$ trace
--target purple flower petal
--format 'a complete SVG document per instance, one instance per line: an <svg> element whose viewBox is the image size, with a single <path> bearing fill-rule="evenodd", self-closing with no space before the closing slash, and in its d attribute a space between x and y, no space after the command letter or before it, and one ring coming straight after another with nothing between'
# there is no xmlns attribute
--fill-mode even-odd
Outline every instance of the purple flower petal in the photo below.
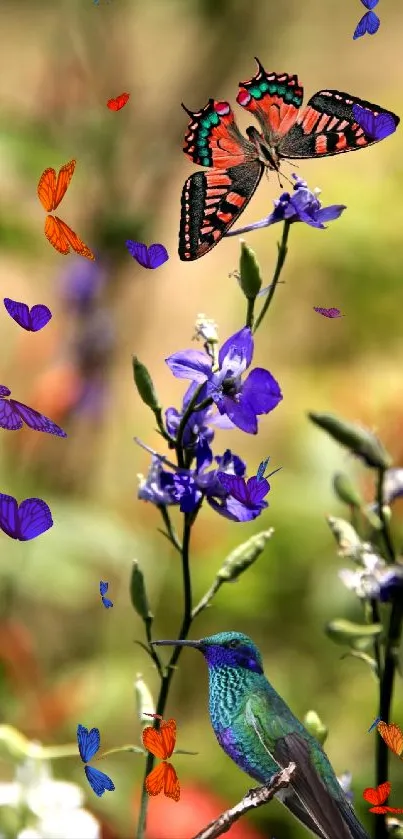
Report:
<svg viewBox="0 0 403 839"><path fill-rule="evenodd" d="M361 0L362 4L369 10L371 10L376 7L377 3L378 5L379 0Z"/></svg>
<svg viewBox="0 0 403 839"><path fill-rule="evenodd" d="M219 353L219 364L221 368L227 358L238 358L246 361L246 367L250 366L252 360L254 347L254 342L250 328L244 326L244 328L229 338L221 347Z"/></svg>
<svg viewBox="0 0 403 839"><path fill-rule="evenodd" d="M202 383L206 381L211 375L211 359L202 351L189 349L191 350L181 351L173 354L164 360L175 377L186 379L191 379L195 382Z"/></svg>
<svg viewBox="0 0 403 839"><path fill-rule="evenodd" d="M245 400L238 402L228 397L223 397L218 404L218 407L221 413L225 413L236 426L247 433L256 434L258 429L256 413L251 405Z"/></svg>
<svg viewBox="0 0 403 839"><path fill-rule="evenodd" d="M340 310L336 308L330 308L328 309L320 307L313 307L314 310L318 313L325 317L330 318L337 318L342 317Z"/></svg>
<svg viewBox="0 0 403 839"><path fill-rule="evenodd" d="M242 404L245 400L250 404L257 415L269 413L283 398L279 384L269 371L262 368L255 368L250 372L245 381L242 388Z"/></svg>

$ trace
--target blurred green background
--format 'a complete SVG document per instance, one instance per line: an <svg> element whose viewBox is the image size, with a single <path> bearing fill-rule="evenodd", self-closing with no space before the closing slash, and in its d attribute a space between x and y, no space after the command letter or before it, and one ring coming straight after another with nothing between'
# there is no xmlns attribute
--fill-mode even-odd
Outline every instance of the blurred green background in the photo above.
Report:
<svg viewBox="0 0 403 839"><path fill-rule="evenodd" d="M74 741L77 723L100 727L103 748L140 740L140 729L134 706L133 680L139 671L156 696L158 677L135 640L143 638L141 625L129 602L131 559L137 558L145 574L155 620L154 637L175 637L182 614L181 572L177 556L160 534L157 510L137 500L137 473L147 473L149 455L133 443L135 433L151 446L161 446L150 414L138 397L132 380L131 353L148 365L164 407L179 403L184 389L163 362L173 351L190 347L197 312L217 320L223 340L243 325L244 301L230 272L239 266L237 237L222 242L210 255L190 265L178 261L177 244L181 188L193 168L181 151L187 120L179 103L196 110L211 96L234 103L239 82L254 75L256 54L268 71L298 73L307 98L320 88L340 88L401 114L403 7L394 0L382 0L378 8L382 26L376 36L353 42L352 33L365 8L356 0L159 0L99 0L3 0L0 10L0 202L0 280L2 296L50 306L55 316L42 333L25 333L2 311L0 337L3 383L12 388L12 396L46 413L69 432L65 441L28 431L2 432L0 440L1 491L23 498L37 494L50 504L56 525L33 543L18 543L0 534L0 719L47 745ZM361 609L336 576L341 565L323 515L343 513L331 490L332 473L339 468L355 476L369 499L372 493L366 473L305 419L307 410L332 411L375 428L399 465L403 465L402 304L403 149L400 128L394 137L362 153L303 163L296 170L312 187L321 186L323 204L344 203L349 209L324 232L297 225L291 231L289 257L267 321L258 334L255 360L279 379L285 398L276 411L261 420L258 437L218 431L216 452L229 445L247 461L251 475L265 456L282 469L273 479L269 508L255 524L231 524L205 508L194 531L191 561L195 603L206 590L229 550L261 528L276 527L263 557L237 585L223 587L213 604L192 626L193 638L228 629L248 632L263 651L267 675L300 718L313 707L331 729L326 748L337 773L350 769L359 814L369 827L361 792L373 782L374 735L365 734L376 713L377 685L363 664L347 657L323 635L323 624L337 616L361 620ZM184 791L182 804L160 798L150 802L149 839L160 839L168 818L175 839L186 799L193 814L202 801L211 803L205 822L242 797L252 783L218 748L208 720L206 669L194 651L184 651L166 710L178 723L178 747L199 752L196 757L178 756L174 762ZM97 801L88 787L86 803L103 821L103 837L125 839L133 835L144 769L140 755L121 755L100 765L113 777L117 791ZM96 264L54 252L43 234L44 214L35 191L44 168L58 167L76 157L77 169L58 213L97 254ZM261 836L301 839L306 834L277 803L260 810L240 826L239 839ZM161 269L148 273L132 260L123 244L127 238L164 242L171 258ZM264 181L241 219L244 224L268 214L280 190L275 175ZM280 227L248 235L269 284ZM68 758L55 766L56 775L85 785L81 762ZM402 765L392 757L393 806L403 806ZM106 100L124 91L132 94L127 106L117 114L106 109ZM99 598L99 579L109 580L114 609L104 610ZM317 316L312 306L339 307L345 316L335 322ZM403 723L400 681L391 719ZM12 767L0 762L1 780L12 777ZM235 105L241 129L252 121ZM395 537L402 535L398 508Z"/></svg>

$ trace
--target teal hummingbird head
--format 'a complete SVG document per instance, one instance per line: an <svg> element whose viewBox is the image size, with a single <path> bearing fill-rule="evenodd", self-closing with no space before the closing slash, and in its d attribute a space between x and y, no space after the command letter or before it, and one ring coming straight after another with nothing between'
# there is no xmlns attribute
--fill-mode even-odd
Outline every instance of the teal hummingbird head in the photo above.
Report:
<svg viewBox="0 0 403 839"><path fill-rule="evenodd" d="M242 633L232 631L219 633L201 639L197 641L187 640L168 640L154 641L152 645L186 646L198 649L203 655L209 668L230 668L254 672L259 674L263 674L263 665L261 655L257 647L248 636Z"/></svg>

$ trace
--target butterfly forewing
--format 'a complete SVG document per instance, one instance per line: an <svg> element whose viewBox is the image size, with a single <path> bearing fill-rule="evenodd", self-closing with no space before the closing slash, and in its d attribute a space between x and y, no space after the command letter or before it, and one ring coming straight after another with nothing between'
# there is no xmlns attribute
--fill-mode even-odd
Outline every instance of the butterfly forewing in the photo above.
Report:
<svg viewBox="0 0 403 839"><path fill-rule="evenodd" d="M185 137L184 153L193 162L203 166L224 169L242 164L256 157L254 146L242 135L236 124L234 114L229 103L210 99L204 108L193 113L183 106L186 111L191 117Z"/></svg>
<svg viewBox="0 0 403 839"><path fill-rule="evenodd" d="M250 80L239 83L240 90L237 97L238 103L256 117L262 128L264 136L270 143L289 132L296 120L303 100L303 90L296 75L270 73L266 72L257 57L258 71Z"/></svg>
<svg viewBox="0 0 403 839"><path fill-rule="evenodd" d="M392 723L388 725L384 722L380 721L377 727L379 733L387 745L394 753L400 757L403 751L403 732L397 724Z"/></svg>
<svg viewBox="0 0 403 839"><path fill-rule="evenodd" d="M167 721L161 723L160 729L160 733L163 745L164 751L164 759L168 758L171 756L175 746L176 738L176 724L175 720L171 718Z"/></svg>
<svg viewBox="0 0 403 839"><path fill-rule="evenodd" d="M54 197L54 201L52 209L55 210L63 198L69 185L75 169L76 163L74 159L61 167L59 171Z"/></svg>
<svg viewBox="0 0 403 839"><path fill-rule="evenodd" d="M363 794L364 799L370 803L374 805L382 805L387 799L390 793L391 787L390 782L384 782L376 788L368 788L364 789Z"/></svg>
<svg viewBox="0 0 403 839"><path fill-rule="evenodd" d="M50 510L46 502L41 499L35 498L27 498L19 505L18 514L18 534L16 538L22 541L26 541L37 537L53 526L53 521Z"/></svg>
<svg viewBox="0 0 403 839"><path fill-rule="evenodd" d="M55 170L52 168L47 168L42 174L38 183L37 192L39 199L47 212L51 212L54 207L54 200L56 192L56 187L57 179Z"/></svg>
<svg viewBox="0 0 403 839"><path fill-rule="evenodd" d="M159 758L163 759L167 756L164 742L159 731L152 727L146 727L142 733L142 737L143 743L145 748L149 751L155 756Z"/></svg>

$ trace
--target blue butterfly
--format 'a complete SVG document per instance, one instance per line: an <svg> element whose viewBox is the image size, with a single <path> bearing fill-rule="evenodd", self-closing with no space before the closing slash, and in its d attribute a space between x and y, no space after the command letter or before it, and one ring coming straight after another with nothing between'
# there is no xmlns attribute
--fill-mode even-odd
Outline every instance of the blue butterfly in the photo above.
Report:
<svg viewBox="0 0 403 839"><path fill-rule="evenodd" d="M357 25L353 35L353 39L355 40L361 37L367 33L371 35L375 34L378 30L380 25L380 21L377 15L372 11L367 11L363 16Z"/></svg>
<svg viewBox="0 0 403 839"><path fill-rule="evenodd" d="M98 728L93 728L89 730L80 723L77 728L77 739L80 756L83 763L86 763L94 757L98 750L100 745L100 733ZM85 773L91 787L97 796L101 797L106 790L111 791L116 789L110 777L103 772L86 764L85 769Z"/></svg>
<svg viewBox="0 0 403 839"><path fill-rule="evenodd" d="M100 581L100 592L102 601L105 608L108 608L113 607L113 602L108 598L103 596L107 593L108 589L109 583L104 581Z"/></svg>

